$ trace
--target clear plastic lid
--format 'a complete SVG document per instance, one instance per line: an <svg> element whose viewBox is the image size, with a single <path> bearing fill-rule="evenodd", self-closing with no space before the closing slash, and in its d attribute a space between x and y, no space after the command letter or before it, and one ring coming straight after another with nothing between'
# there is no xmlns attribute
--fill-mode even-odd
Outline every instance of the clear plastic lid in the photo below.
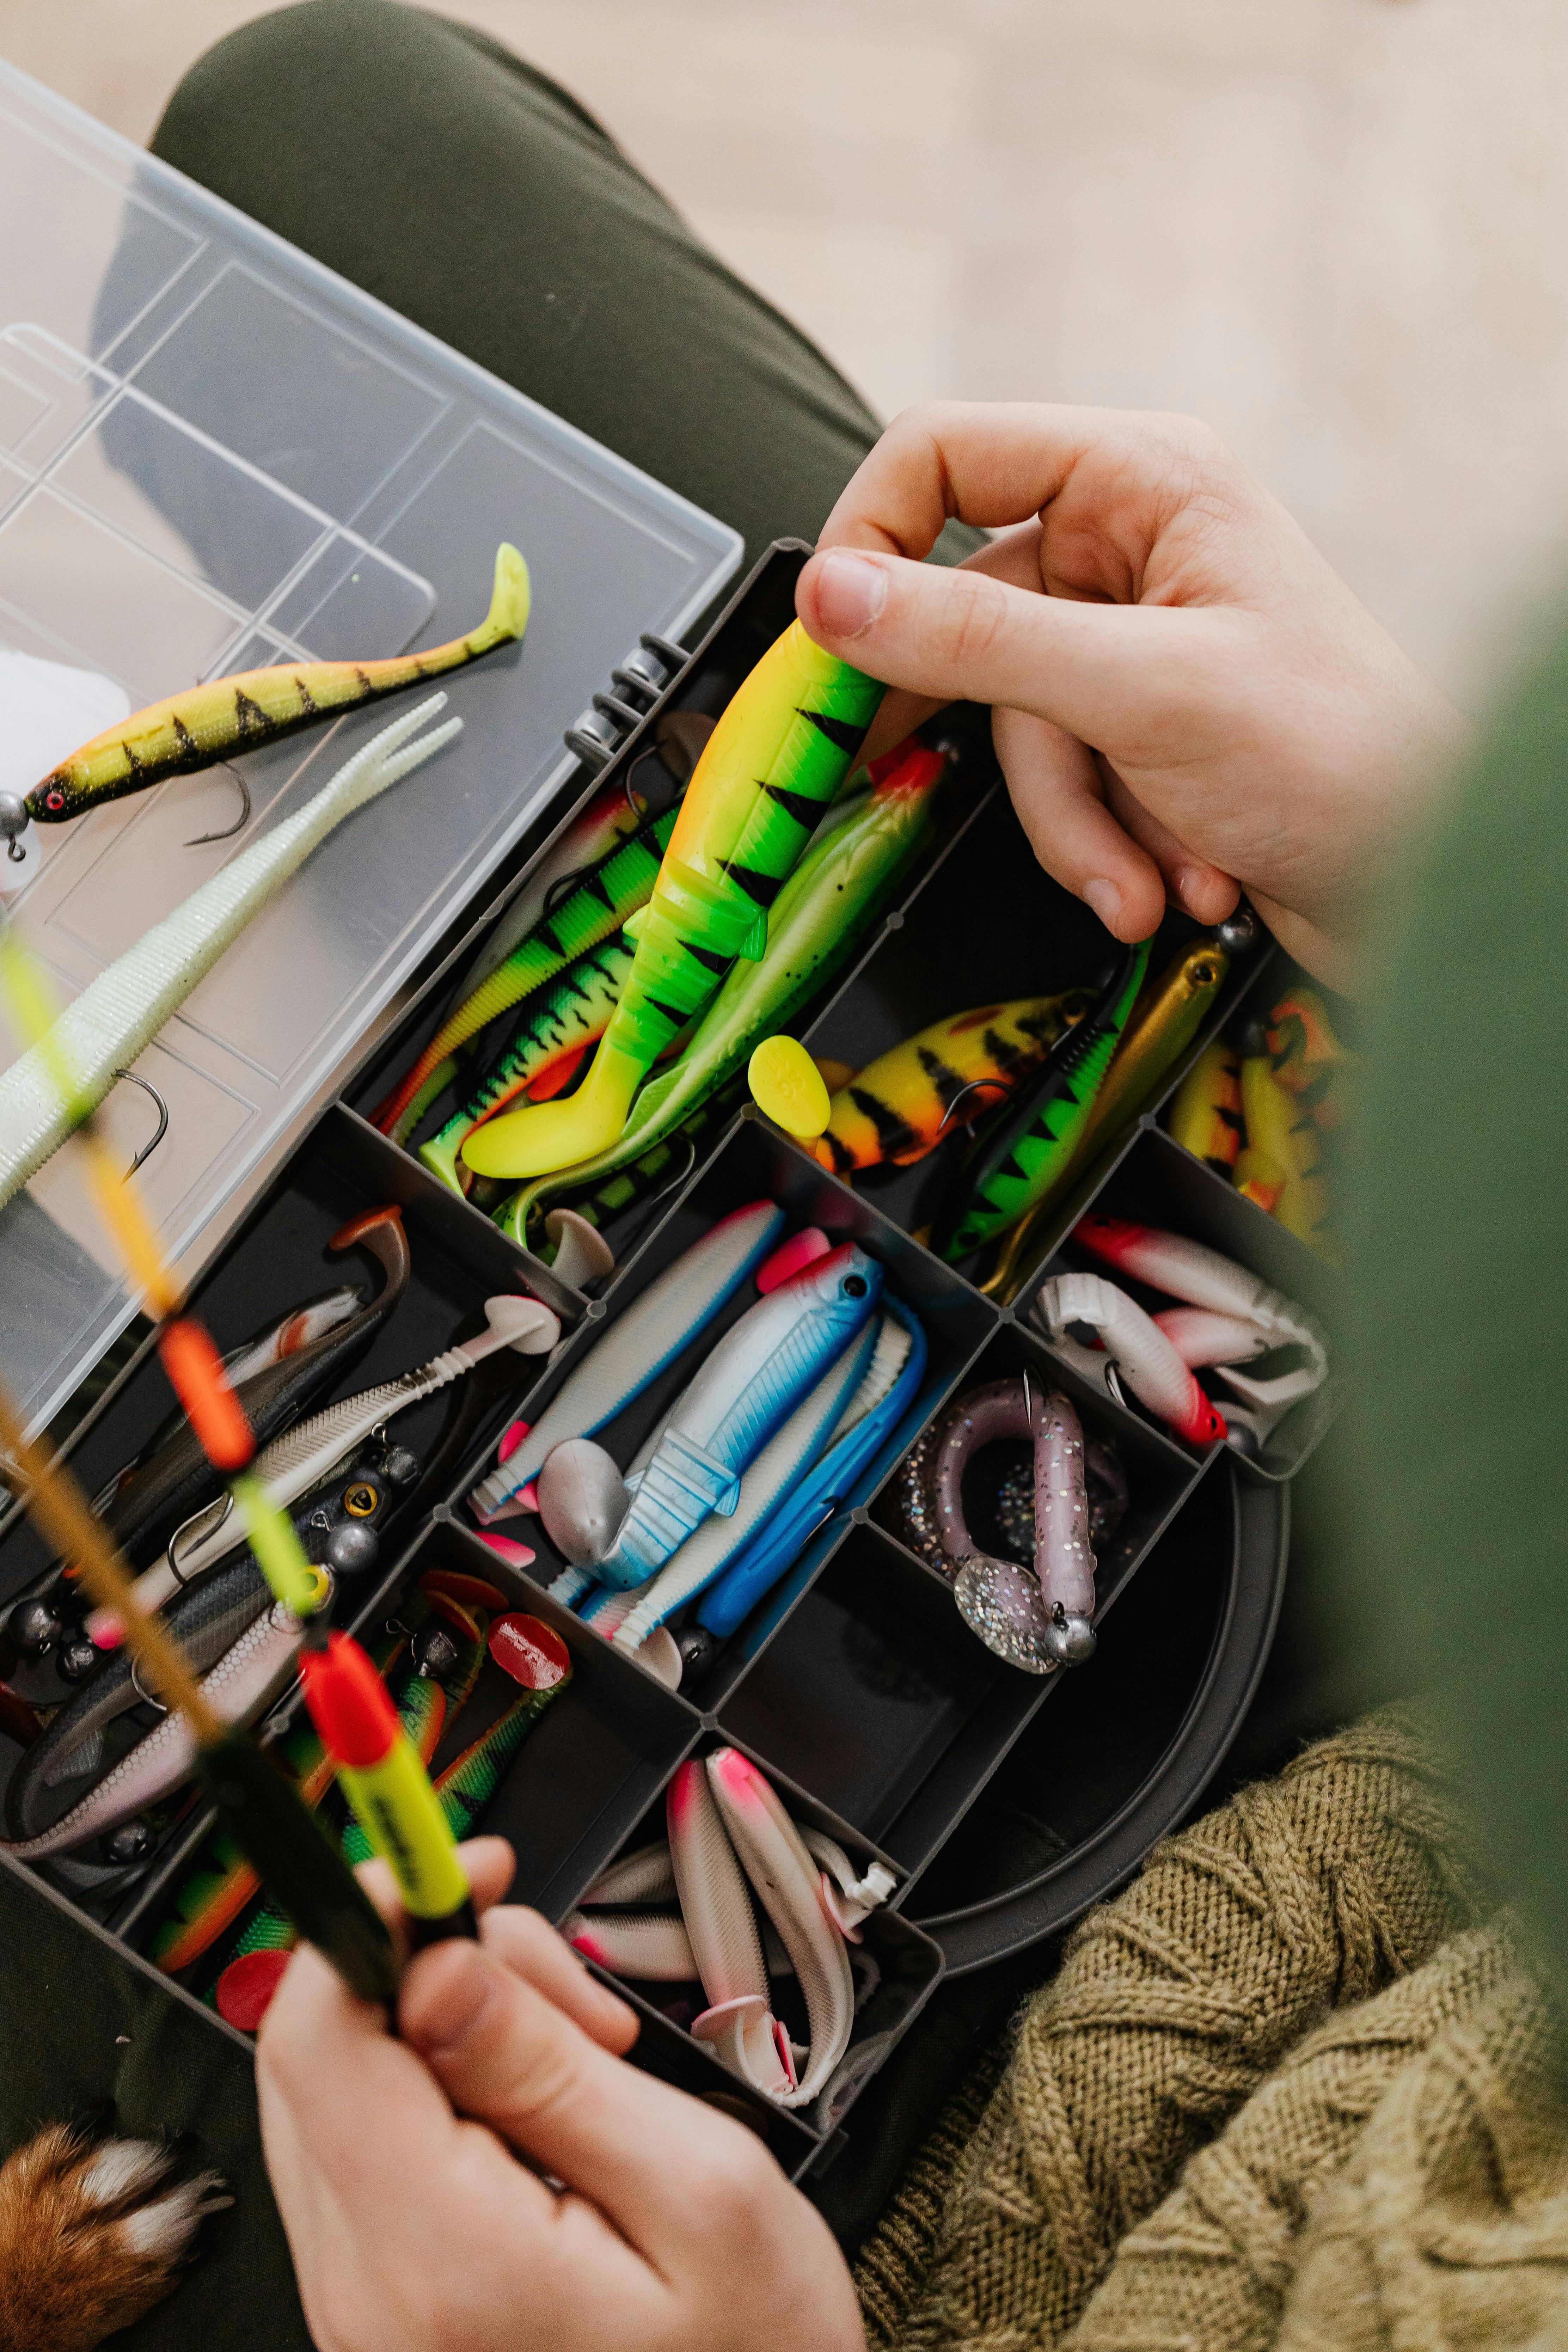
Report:
<svg viewBox="0 0 1568 2352"><path fill-rule="evenodd" d="M389 655L460 635L486 613L497 542L510 538L528 559L534 602L525 641L443 681L465 725L458 744L346 821L268 905L134 1066L168 1103L169 1129L140 1180L171 1255L191 1262L218 1237L418 961L574 767L561 740L647 630L677 637L741 561L739 535L16 71L0 65L0 217L25 230L0 243L0 788L26 792L56 760L114 719L200 679L284 660ZM243 833L196 847L192 837L231 825L242 803L221 767L31 834L26 868L0 869L9 906L65 996L75 992L242 846L298 805L403 704L393 703L243 759L255 814ZM35 1424L61 1405L133 1311L67 1150L0 1213L0 1363ZM148 1096L117 1085L103 1117L130 1161L157 1121ZM0 1027L0 1066L17 1049Z"/></svg>

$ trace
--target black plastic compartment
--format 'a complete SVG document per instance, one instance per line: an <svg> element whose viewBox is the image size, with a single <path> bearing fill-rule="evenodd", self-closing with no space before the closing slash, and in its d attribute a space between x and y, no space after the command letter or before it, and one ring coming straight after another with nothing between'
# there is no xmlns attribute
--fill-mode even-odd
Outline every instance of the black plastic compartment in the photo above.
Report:
<svg viewBox="0 0 1568 2352"><path fill-rule="evenodd" d="M1283 1576L1288 1493L1215 1455L1205 1461L1062 1371L1033 1335L911 1238L925 1169L845 1186L750 1109L715 1131L674 1192L613 1238L624 1258L599 1300L583 1301L363 1119L436 1024L497 909L582 799L533 828L478 913L455 927L339 1104L323 1113L199 1286L195 1301L222 1345L340 1276L321 1244L350 1214L382 1199L403 1203L416 1262L408 1298L342 1392L405 1369L475 1327L490 1291L530 1286L563 1313L564 1344L549 1364L528 1359L489 1409L437 1508L388 1541L383 1583L358 1606L368 1621L423 1563L468 1566L560 1627L576 1659L576 1681L525 1745L482 1826L510 1837L519 1856L518 1895L560 1918L614 1853L644 1836L675 1764L719 1738L744 1747L785 1797L854 1850L881 1849L901 1878L877 1930L901 1952L889 2049L941 1969L975 1968L1049 1933L1117 1884L1195 1799L1225 1752L1267 1650ZM543 1595L547 1555L519 1577L465 1528L461 1505L508 1420L532 1412L635 1292L726 1210L765 1194L833 1237L862 1240L924 1323L931 1352L923 1397L863 1476L851 1521L822 1528L692 1691L673 1696ZM944 1584L868 1518L921 1424L946 1396L1026 1363L1047 1370L1124 1446L1134 1513L1100 1570L1101 1649L1086 1669L1040 1682L996 1661L963 1626ZM859 1061L961 1006L1086 980L1111 952L1089 917L1037 870L991 774L983 713L952 712L942 725L963 735L973 782L952 801L945 831L893 912L810 1016L813 1051ZM1331 1288L1295 1270L1310 1254L1168 1143L1146 1131L1107 1147L1041 1244L1049 1246L1099 1187L1120 1212L1147 1160L1159 1178L1143 1214L1214 1242L1319 1311L1331 1311ZM663 701L715 710L790 617L803 547L772 553L593 789L637 759ZM89 1487L127 1460L168 1407L163 1374L143 1350L84 1419L71 1444ZM745 2110L747 2095L689 2036L647 2005L639 2062L700 2095ZM193 1815L117 1915L133 1941L204 1832ZM833 2152L795 2118L753 2100L749 2116L795 2173ZM0 1531L0 1605L47 1565L40 1547L13 1517ZM1258 973L1236 971L1194 1054ZM1173 917L1152 962L1156 971L1194 927ZM430 1434L412 1413L397 1431L416 1444ZM537 1521L506 1528L537 1544Z"/></svg>
<svg viewBox="0 0 1568 2352"><path fill-rule="evenodd" d="M878 1982L858 2012L848 2055L875 2056L835 2100L830 2129L825 2132L807 2110L780 2110L749 2094L752 2104L793 2123L808 2145L794 2173L816 2168L833 2149L832 2134L843 2124L863 2087L914 2021L944 1972L941 1948L926 1933L899 1913L897 1890L889 1903L872 1910L861 1926L860 1938L875 1964ZM794 1820L834 1839L862 1870L879 1861L901 1879L896 1858L821 1800L810 1788L792 1780L776 1762L722 1724L707 1733L692 1753L702 1758L722 1746L735 1747L763 1772ZM686 2021L705 2004L700 1989L652 1985L615 1977L598 1967L595 1970L677 2034L688 2053L686 2087L744 2090L711 2053L685 2031ZM621 1850L629 1853L666 1838L666 1820L663 1790L627 1833Z"/></svg>

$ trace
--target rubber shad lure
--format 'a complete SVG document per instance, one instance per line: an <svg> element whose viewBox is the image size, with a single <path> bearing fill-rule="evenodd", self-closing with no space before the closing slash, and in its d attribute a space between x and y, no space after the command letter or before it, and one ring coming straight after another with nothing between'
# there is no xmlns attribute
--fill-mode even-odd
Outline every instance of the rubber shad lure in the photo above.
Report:
<svg viewBox="0 0 1568 2352"><path fill-rule="evenodd" d="M1184 1236L1102 1215L1089 1215L1075 1229L1074 1239L1081 1247L1127 1276L1204 1312L1201 1317L1163 1314L1154 1325L1187 1364L1212 1364L1247 1410L1231 1409L1231 1420L1242 1423L1249 1441L1260 1444L1284 1412L1322 1386L1330 1368L1322 1329L1306 1309L1221 1254ZM1239 1373L1234 1366L1252 1354L1284 1349L1300 1350L1302 1360L1293 1370L1268 1379ZM1235 1349L1223 1359L1216 1349Z"/></svg>
<svg viewBox="0 0 1568 2352"><path fill-rule="evenodd" d="M466 1142L482 1125L522 1095L541 1100L568 1083L583 1054L605 1033L631 967L635 948L626 934L619 929L576 959L531 996L500 1058L452 1117L416 1152L421 1162L452 1190L466 1193L472 1176L459 1162Z"/></svg>
<svg viewBox="0 0 1568 2352"><path fill-rule="evenodd" d="M383 1131L398 1132L406 1108L418 1100L433 1073L462 1045L501 1013L526 1000L587 951L621 934L632 918L647 905L660 870L660 860L675 829L678 814L672 808L638 823L546 908L508 957L492 970L446 1020L376 1117Z"/></svg>
<svg viewBox="0 0 1568 2352"><path fill-rule="evenodd" d="M356 1218L333 1235L326 1246L334 1253L362 1245L378 1260L384 1276L381 1290L368 1304L359 1288L347 1288L298 1308L235 1353L226 1369L258 1444L264 1447L331 1381L340 1378L393 1312L405 1291L412 1265L399 1208L387 1205ZM166 1437L160 1435L142 1460L120 1476L111 1494L100 1498L100 1513L122 1551L139 1565L149 1549L160 1549L178 1525L210 1500L221 1482L188 1422L181 1415Z"/></svg>
<svg viewBox="0 0 1568 2352"><path fill-rule="evenodd" d="M275 1505L285 1508L316 1486L387 1420L465 1376L489 1356L508 1346L524 1354L546 1354L560 1338L559 1321L551 1310L531 1297L502 1296L486 1301L487 1329L443 1351L426 1364L332 1405L274 1441L254 1461L254 1475ZM244 1540L230 1495L226 1493L172 1537L163 1560L142 1572L133 1589L143 1610L161 1606L180 1583L187 1582ZM96 1642L118 1637L119 1626L111 1612L96 1612L88 1620L89 1632Z"/></svg>
<svg viewBox="0 0 1568 2352"><path fill-rule="evenodd" d="M132 1655L122 1648L109 1654L52 1717L44 1734L19 1761L5 1790L5 1818L13 1839L40 1832L50 1790L100 1770L108 1728L143 1697ZM420 1473L416 1457L400 1448L377 1448L362 1456L300 1502L290 1516L309 1560L340 1579L363 1577L374 1566L379 1554L379 1531ZM178 1595L167 1612L166 1622L189 1664L199 1672L213 1666L273 1598L261 1570L247 1549Z"/></svg>
<svg viewBox="0 0 1568 2352"><path fill-rule="evenodd" d="M530 613L528 569L517 550L505 542L498 551L491 605L486 621L468 635L422 653L363 663L342 661L280 665L212 681L160 702L95 737L50 772L25 799L28 815L41 823L60 823L174 776L195 772L465 666L523 635Z"/></svg>
<svg viewBox="0 0 1568 2352"><path fill-rule="evenodd" d="M1223 1038L1216 1038L1206 1046L1182 1083L1171 1108L1169 1129L1173 1141L1230 1181L1245 1137L1237 1054Z"/></svg>
<svg viewBox="0 0 1568 2352"><path fill-rule="evenodd" d="M724 1335L671 1410L650 1456L626 1481L632 1505L611 1549L595 1563L599 1581L625 1590L646 1583L710 1515L732 1515L740 1500L741 1476L820 1377L871 1319L882 1285L882 1267L852 1243L830 1251L759 1301Z"/></svg>
<svg viewBox="0 0 1568 2352"><path fill-rule="evenodd" d="M616 1167L584 1192L569 1192L574 1209L587 1223L602 1230L639 1205L654 1203L683 1181L694 1166L698 1146L724 1124L745 1098L744 1076L732 1080L705 1098L679 1125L637 1157ZM554 1180L546 1180L545 1187L521 1190L511 1195L497 1213L496 1222L520 1246L539 1248L537 1230L531 1242L525 1240L521 1222L526 1210L537 1210ZM544 1217L546 1237L556 1212L552 1209Z"/></svg>
<svg viewBox="0 0 1568 2352"><path fill-rule="evenodd" d="M0 1077L0 1205L8 1201L57 1150L79 1119L104 1099L120 1070L132 1065L260 908L339 823L432 756L461 730L455 717L417 740L418 730L445 706L446 696L438 694L405 714L362 749L308 803L241 852L88 984L55 1021L48 1037L30 1047ZM66 1099L55 1071L61 1064L70 1076L71 1097Z"/></svg>
<svg viewBox="0 0 1568 2352"><path fill-rule="evenodd" d="M510 1121L514 1174L542 1174L585 1160L620 1138L637 1088L655 1061L704 1007L736 957L760 960L767 944L769 914L826 805L838 790L882 697L883 687L816 646L795 621L754 669L721 716L689 785L648 904L634 919L637 951L631 974L583 1087L566 1102L536 1106ZM505 1172L469 1156L478 1172Z"/></svg>
<svg viewBox="0 0 1568 2352"><path fill-rule="evenodd" d="M854 1986L843 1927L825 1892L825 1874L768 1781L734 1748L721 1748L703 1761L679 1767L667 1799L670 1861L689 1948L710 2006L692 2022L691 2032L752 2087L787 2109L806 2106L826 2091L848 2048L855 2015ZM808 2020L808 2044L797 2050L772 2013L768 1968L748 1887L754 1891L799 1982ZM881 1871L867 1908L893 1890L889 1875Z"/></svg>
<svg viewBox="0 0 1568 2352"><path fill-rule="evenodd" d="M520 1241L539 1203L546 1197L607 1175L640 1158L731 1082L758 1041L789 1023L852 955L931 835L938 792L948 767L946 756L911 740L872 764L873 790L832 808L771 909L765 951L760 962L742 961L731 971L689 1044L670 1069L658 1073L639 1090L619 1139L593 1160L525 1185L503 1212L504 1229ZM510 1155L509 1115L495 1122L469 1161L489 1173L516 1174L519 1163Z"/></svg>
<svg viewBox="0 0 1568 2352"><path fill-rule="evenodd" d="M869 1064L833 1096L828 1127L813 1150L821 1164L842 1177L879 1164L909 1165L929 1155L953 1124L963 1126L996 1106L1093 1004L1090 992L1076 991L975 1008L935 1023Z"/></svg>
<svg viewBox="0 0 1568 2352"><path fill-rule="evenodd" d="M4 1847L17 1861L39 1860L106 1832L177 1789L194 1769L197 1748L183 1713L168 1715L70 1811L41 1834ZM201 1693L223 1723L247 1721L281 1691L292 1671L305 1627L280 1604L274 1603L244 1633L201 1683ZM321 1577L323 1594L330 1597L331 1578Z"/></svg>
<svg viewBox="0 0 1568 2352"><path fill-rule="evenodd" d="M518 1500L555 1447L569 1439L591 1435L613 1419L696 1339L773 1249L784 1229L784 1213L770 1201L761 1201L731 1213L652 1281L574 1368L543 1413L474 1491L469 1501L481 1525L519 1506Z"/></svg>
<svg viewBox="0 0 1568 2352"><path fill-rule="evenodd" d="M1227 1424L1180 1355L1174 1344L1137 1302L1104 1278L1092 1273L1072 1273L1042 1284L1030 1310L1034 1320L1065 1360L1097 1387L1118 1397L1113 1375L1119 1376L1140 1402L1186 1442L1202 1447L1226 1439ZM1099 1336L1104 1353L1087 1347L1072 1336L1072 1326L1087 1326Z"/></svg>
<svg viewBox="0 0 1568 2352"><path fill-rule="evenodd" d="M1050 1190L1078 1146L1143 981L1151 944L1146 940L1130 949L1094 1007L1059 1042L1037 1080L984 1126L954 1177L932 1232L932 1248L951 1264L960 1262L1024 1216Z"/></svg>

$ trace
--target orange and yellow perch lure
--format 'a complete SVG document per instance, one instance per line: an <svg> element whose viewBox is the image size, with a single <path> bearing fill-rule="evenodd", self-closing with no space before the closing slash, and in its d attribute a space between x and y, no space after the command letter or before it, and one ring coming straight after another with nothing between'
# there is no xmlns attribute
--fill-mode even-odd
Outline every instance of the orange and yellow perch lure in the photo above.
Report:
<svg viewBox="0 0 1568 2352"><path fill-rule="evenodd" d="M820 1162L840 1177L879 1164L908 1165L928 1155L950 1129L955 1130L995 1106L1022 1074L1038 1065L1063 1033L1093 1003L1093 991L1077 990L978 1007L937 1022L873 1061L834 1094L827 1128L812 1148Z"/></svg>
<svg viewBox="0 0 1568 2352"><path fill-rule="evenodd" d="M275 666L211 681L149 707L88 741L58 765L25 797L27 815L43 824L63 823L176 775L195 772L463 666L522 635L530 614L531 591L527 565L516 548L505 542L497 550L492 602L485 622L466 635L420 653L363 662L325 661Z"/></svg>

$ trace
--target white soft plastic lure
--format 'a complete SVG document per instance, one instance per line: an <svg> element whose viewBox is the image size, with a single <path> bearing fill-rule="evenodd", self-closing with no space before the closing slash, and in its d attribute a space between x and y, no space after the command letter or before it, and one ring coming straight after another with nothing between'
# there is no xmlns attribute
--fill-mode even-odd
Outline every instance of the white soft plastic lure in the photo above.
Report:
<svg viewBox="0 0 1568 2352"><path fill-rule="evenodd" d="M709 1756L705 1766L709 1783L733 1850L790 1957L806 2005L809 2042L805 2070L791 2088L772 2093L781 2105L805 2106L826 2088L847 2049L854 2021L854 1984L842 1928L823 1897L821 1872L773 1788L739 1751L730 1747ZM691 1926L683 1889L681 1909ZM702 2019L691 2030L701 2039ZM678 1847L672 1826L672 1853Z"/></svg>
<svg viewBox="0 0 1568 2352"><path fill-rule="evenodd" d="M447 698L438 692L379 732L304 806L241 852L90 982L56 1020L47 1037L28 1049L0 1077L0 1205L20 1190L67 1139L77 1118L105 1098L119 1071L132 1065L273 893L345 817L415 769L458 734L462 722L455 717L416 741L409 739L444 707ZM74 1101L65 1100L56 1073L60 1063L70 1075Z"/></svg>
<svg viewBox="0 0 1568 2352"><path fill-rule="evenodd" d="M331 1474L379 1424L467 1374L486 1357L507 1346L525 1354L547 1353L560 1338L560 1322L552 1310L529 1297L501 1295L486 1301L487 1329L420 1367L326 1408L273 1441L256 1458L254 1473L277 1507L287 1508ZM161 1607L174 1591L246 1540L245 1524L226 1491L174 1532L164 1556L135 1579L132 1589L143 1611ZM119 1619L112 1612L99 1610L86 1621L89 1638L101 1644L120 1639Z"/></svg>
<svg viewBox="0 0 1568 2352"><path fill-rule="evenodd" d="M1100 1275L1075 1272L1043 1283L1031 1309L1032 1317L1060 1355L1098 1388L1108 1388L1107 1375L1113 1368L1137 1399L1190 1444L1204 1445L1226 1437L1226 1424L1164 1332L1131 1297ZM1100 1335L1103 1354L1072 1339L1071 1326L1087 1326Z"/></svg>
<svg viewBox="0 0 1568 2352"><path fill-rule="evenodd" d="M533 1479L554 1447L569 1439L591 1435L615 1417L684 1350L768 1253L784 1225L784 1213L770 1201L758 1201L722 1219L659 1276L625 1309L574 1369L544 1412L510 1453L473 1492L470 1504L482 1525L500 1517Z"/></svg>

